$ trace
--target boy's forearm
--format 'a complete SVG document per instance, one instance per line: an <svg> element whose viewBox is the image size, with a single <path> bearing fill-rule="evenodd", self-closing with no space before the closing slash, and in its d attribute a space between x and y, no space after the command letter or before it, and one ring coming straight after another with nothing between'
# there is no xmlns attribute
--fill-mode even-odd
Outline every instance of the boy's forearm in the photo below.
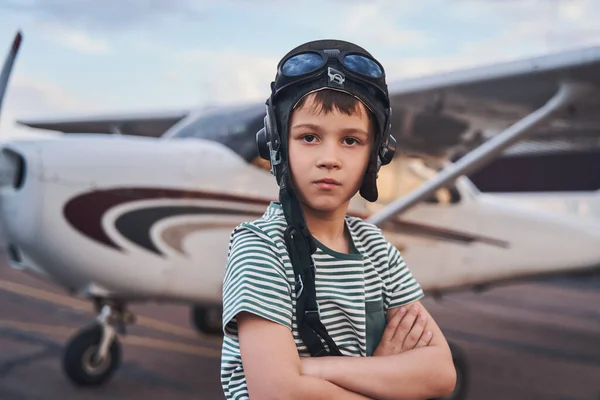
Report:
<svg viewBox="0 0 600 400"><path fill-rule="evenodd" d="M303 378L311 378L309 377L303 377L297 382L299 385L297 392L301 396L292 396L293 399L321 399L326 400L330 399L359 400L367 400L371 398L364 395L339 386L332 382L323 379L315 378L309 380Z"/></svg>
<svg viewBox="0 0 600 400"><path fill-rule="evenodd" d="M341 387L333 383L318 377L306 376L298 376L300 377L288 381L284 393L274 393L276 399L283 398L295 400L314 399L319 399L328 400L332 399L347 400L368 400L372 398L363 395Z"/></svg>
<svg viewBox="0 0 600 400"><path fill-rule="evenodd" d="M310 373L346 389L377 399L411 399L441 397L452 391L456 378L456 373L450 356L440 348L434 347L425 347L395 355L375 357L325 357L313 358L309 361L312 365Z"/></svg>

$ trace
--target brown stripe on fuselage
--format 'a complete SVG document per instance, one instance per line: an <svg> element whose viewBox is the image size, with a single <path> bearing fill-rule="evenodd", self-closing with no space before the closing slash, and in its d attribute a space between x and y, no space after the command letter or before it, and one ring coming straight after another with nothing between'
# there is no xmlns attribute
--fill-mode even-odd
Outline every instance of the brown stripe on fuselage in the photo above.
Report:
<svg viewBox="0 0 600 400"><path fill-rule="evenodd" d="M109 209L125 203L142 200L161 199L196 199L239 202L238 203L268 206L272 200L271 199L226 193L202 191L194 191L177 189L155 188L114 188L116 189L97 190L81 194L68 201L63 210L65 219L76 229L85 235L112 248L121 249L106 233L102 226L102 218Z"/></svg>
<svg viewBox="0 0 600 400"><path fill-rule="evenodd" d="M273 199L238 194L206 191L158 188L149 188L119 188L87 192L72 199L65 205L64 212L65 218L77 229L88 237L114 248L120 248L108 236L102 227L102 216L111 208L121 204L135 201L157 199L188 199L211 200L232 202L244 205L258 205L267 207ZM479 242L505 248L509 247L509 243L506 241L460 231L418 223L404 221L395 218L384 223L383 230L395 233L410 234L435 238L441 240L465 243ZM349 214L366 220L373 213L349 212ZM181 243L176 248L181 251ZM239 207L230 211L239 211ZM221 210L226 213L226 209Z"/></svg>
<svg viewBox="0 0 600 400"><path fill-rule="evenodd" d="M238 223L199 222L196 223L186 223L169 227L163 230L161 234L162 240L172 248L176 250L183 255L185 253L183 249L183 241L187 235L194 232L212 229L221 229L225 228L233 230Z"/></svg>

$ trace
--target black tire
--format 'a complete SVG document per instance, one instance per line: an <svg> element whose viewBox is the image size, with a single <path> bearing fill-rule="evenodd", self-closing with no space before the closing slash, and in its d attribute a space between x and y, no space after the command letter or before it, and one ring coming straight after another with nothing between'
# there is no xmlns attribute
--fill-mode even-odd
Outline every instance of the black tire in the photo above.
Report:
<svg viewBox="0 0 600 400"><path fill-rule="evenodd" d="M191 319L195 328L202 333L210 335L222 335L222 330L221 321L222 311L220 307L211 307L195 306L191 308Z"/></svg>
<svg viewBox="0 0 600 400"><path fill-rule="evenodd" d="M469 375L468 366L465 354L458 346L451 342L448 342L452 353L454 365L457 373L457 381L453 392L449 395L444 397L430 400L466 400L469 384Z"/></svg>
<svg viewBox="0 0 600 400"><path fill-rule="evenodd" d="M102 336L102 326L95 324L91 326L83 329L70 339L65 349L63 357L63 370L69 379L78 386L97 386L105 383L110 379L114 372L119 366L121 362L122 349L117 337L115 337L110 347L106 357L99 365L94 365L93 357L97 350L100 344Z"/></svg>

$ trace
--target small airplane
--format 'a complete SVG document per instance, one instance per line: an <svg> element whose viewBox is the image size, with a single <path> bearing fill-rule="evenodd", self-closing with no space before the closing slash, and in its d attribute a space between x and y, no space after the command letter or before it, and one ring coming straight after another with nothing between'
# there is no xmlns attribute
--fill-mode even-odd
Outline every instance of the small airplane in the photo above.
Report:
<svg viewBox="0 0 600 400"><path fill-rule="evenodd" d="M259 158L254 137L262 125L265 110L263 102L150 115L130 115L20 122L27 126L64 132L61 138L14 140L3 144L0 150L0 218L11 266L53 282L71 294L92 300L99 315L95 322L72 337L65 349L63 364L66 375L77 385L93 386L106 382L120 364L121 350L117 335L135 319L126 306L135 302L173 302L191 305L193 325L203 333L221 335L221 290L229 237L234 225L259 217L271 200L277 200L278 189L266 163ZM480 290L487 286L555 274L568 274L597 269L600 265L600 224L596 221L530 209L478 191L466 176L500 155L503 150L532 134L543 137L543 127L553 123L575 137L574 123L598 123L595 109L600 81L600 48L593 48L399 82L390 85L399 151L396 159L379 173L380 200L373 204L355 197L349 211L381 227L388 239L398 247L427 294L438 295L457 290ZM459 375L453 399L465 398L469 372L459 348L451 345ZM0 101L4 94L21 41L19 32L0 76ZM473 142L472 136L484 132L490 136L453 163L447 161L453 149Z"/></svg>

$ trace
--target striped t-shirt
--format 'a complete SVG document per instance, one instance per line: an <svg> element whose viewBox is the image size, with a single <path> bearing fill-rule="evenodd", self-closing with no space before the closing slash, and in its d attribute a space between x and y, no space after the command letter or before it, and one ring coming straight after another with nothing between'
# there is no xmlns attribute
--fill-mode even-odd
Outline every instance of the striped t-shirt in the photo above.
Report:
<svg viewBox="0 0 600 400"><path fill-rule="evenodd" d="M387 309L407 304L422 298L423 291L407 267L398 250L386 240L379 228L358 218L346 216L346 227L350 235L353 251L349 254L336 252L317 242L317 250L313 257L316 270L316 288L321 320L344 356L370 356L379 341L385 325L385 313ZM224 336L221 364L221 383L226 399L248 399L248 394L239 346L236 315L242 311L247 311L288 327L292 333L300 356L309 356L310 354L298 335L295 314L295 300L293 267L288 256L283 234L287 226L281 205L273 201L259 220L240 224L234 229L231 235L223 287L223 322Z"/></svg>

